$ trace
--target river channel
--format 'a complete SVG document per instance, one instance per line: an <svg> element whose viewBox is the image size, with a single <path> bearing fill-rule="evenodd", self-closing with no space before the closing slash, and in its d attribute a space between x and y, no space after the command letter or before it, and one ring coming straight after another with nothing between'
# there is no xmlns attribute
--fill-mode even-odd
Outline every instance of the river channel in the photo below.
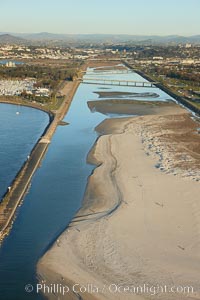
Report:
<svg viewBox="0 0 200 300"><path fill-rule="evenodd" d="M162 91L156 88L140 88L113 86L104 87L100 85L87 84L81 83L74 97L69 111L63 120L70 123L68 126L59 126L56 131L41 166L35 174L32 180L31 186L24 198L22 205L18 208L15 222L9 235L0 247L0 299L5 300L14 300L43 299L42 295L39 295L34 292L30 293L26 293L24 288L26 284L35 284L36 280L36 265L38 260L58 236L67 226L81 205L87 180L94 167L86 163L87 154L97 138L94 128L108 116L95 112L92 113L87 106L87 101L92 100L98 100L98 94L93 92L106 91L121 91L142 93L147 92L156 93L160 96L152 100L165 100L171 98ZM5 126L0 129L0 135L4 136L1 154L1 164L13 164L13 169L9 170L9 179L5 180L3 191L16 170L23 161L40 134L42 129L44 130L47 119L46 113L40 113L44 114L36 117L39 125L33 134L28 134L30 128L28 121L28 114L22 122L21 127L27 128L26 134L20 142L21 134L20 129L16 130L19 121L18 119L11 123L9 129ZM134 80L144 81L145 80L135 73L102 75L104 77L113 79ZM6 155L6 143L9 138L15 139L19 142L19 146L13 139L13 146L16 144L20 151L12 152L13 157L11 161ZM5 105L2 116L9 113L9 110L13 110L13 117L23 118L24 110L28 113L31 108L23 108L20 115L16 116L14 112L17 109L10 105ZM0 169L0 177L4 176L2 169ZM93 70L88 70L90 78ZM24 150L24 140L26 140L26 150ZM12 131L12 128L17 131L14 135ZM15 167L15 161L19 162ZM144 100L142 97L137 100ZM99 72L97 76L102 76ZM33 121L32 126L36 126Z"/></svg>

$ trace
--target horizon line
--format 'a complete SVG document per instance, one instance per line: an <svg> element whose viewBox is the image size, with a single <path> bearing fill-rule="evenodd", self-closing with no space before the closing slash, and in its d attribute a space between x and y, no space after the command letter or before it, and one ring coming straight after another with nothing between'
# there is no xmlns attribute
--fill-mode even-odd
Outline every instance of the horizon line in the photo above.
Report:
<svg viewBox="0 0 200 300"><path fill-rule="evenodd" d="M136 36L145 36L149 37L154 36L166 37L171 36L176 36L189 37L196 36L200 35L200 33L196 34L185 35L183 34L137 34L119 33L58 33L57 31L57 33L45 31L35 32L16 32L6 31L2 31L1 33L0 31L0 35L7 34L42 34L46 34L63 35L119 35Z"/></svg>

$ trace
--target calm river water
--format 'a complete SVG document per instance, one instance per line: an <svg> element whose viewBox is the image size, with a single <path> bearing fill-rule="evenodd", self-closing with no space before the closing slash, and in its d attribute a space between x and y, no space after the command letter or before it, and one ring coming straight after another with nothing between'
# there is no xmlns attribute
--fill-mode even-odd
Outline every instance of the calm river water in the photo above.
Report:
<svg viewBox="0 0 200 300"><path fill-rule="evenodd" d="M0 300L15 300L44 299L34 292L27 294L24 289L26 284L36 284L35 272L37 261L56 238L67 226L74 215L80 207L88 177L94 167L87 164L85 159L97 136L93 129L108 116L96 112L92 114L87 105L87 100L97 100L98 96L94 91L103 91L102 86L81 84L76 93L69 111L64 120L71 125L58 127L41 166L37 171L32 181L31 187L26 195L22 205L18 209L17 216L10 234L4 241L0 248ZM5 191L8 184L26 157L35 142L47 124L48 118L45 113L29 108L21 108L21 114L16 116L14 106L0 104L0 118L1 122L0 133L0 175L1 191ZM149 92L156 92L160 97L153 100L163 100L171 98L160 90L148 88L114 87L107 86L108 91ZM134 80L143 80L138 74L105 75L108 78L116 78Z"/></svg>

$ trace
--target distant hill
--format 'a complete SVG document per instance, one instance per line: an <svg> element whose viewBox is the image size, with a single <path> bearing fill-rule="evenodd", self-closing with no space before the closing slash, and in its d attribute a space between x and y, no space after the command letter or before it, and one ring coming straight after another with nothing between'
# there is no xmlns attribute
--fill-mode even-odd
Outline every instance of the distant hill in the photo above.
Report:
<svg viewBox="0 0 200 300"><path fill-rule="evenodd" d="M158 36L154 35L150 36L146 35L140 35L106 34L57 34L45 32L41 32L43 33L23 34L17 36L30 40L37 41L48 41L52 40L53 41L57 40L57 41L80 42L103 43L108 42L112 43L112 42L116 43L125 42L148 42L165 44L166 43L176 43L174 44L183 43L200 43L200 35L190 36L188 37L175 35L163 36Z"/></svg>
<svg viewBox="0 0 200 300"><path fill-rule="evenodd" d="M25 43L25 40L22 38L18 37L8 34L0 34L0 44L21 44Z"/></svg>
<svg viewBox="0 0 200 300"><path fill-rule="evenodd" d="M49 43L57 43L61 44L72 43L81 43L79 42L88 43L124 43L128 42L134 44L181 44L189 43L194 44L200 44L200 35L189 36L185 37L186 36L172 35L167 36L145 35L136 35L114 34L57 34L45 32L39 33L0 33L0 43L14 43L19 44L30 43L34 44L46 42Z"/></svg>

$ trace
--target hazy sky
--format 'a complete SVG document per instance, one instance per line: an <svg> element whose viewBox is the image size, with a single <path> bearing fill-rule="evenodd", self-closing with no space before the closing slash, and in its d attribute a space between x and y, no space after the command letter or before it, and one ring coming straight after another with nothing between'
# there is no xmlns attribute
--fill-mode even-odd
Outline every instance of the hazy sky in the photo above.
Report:
<svg viewBox="0 0 200 300"><path fill-rule="evenodd" d="M130 34L165 35L176 34L187 35L200 34L200 0L53 0L0 0L0 32L40 32L67 33L109 33Z"/></svg>

